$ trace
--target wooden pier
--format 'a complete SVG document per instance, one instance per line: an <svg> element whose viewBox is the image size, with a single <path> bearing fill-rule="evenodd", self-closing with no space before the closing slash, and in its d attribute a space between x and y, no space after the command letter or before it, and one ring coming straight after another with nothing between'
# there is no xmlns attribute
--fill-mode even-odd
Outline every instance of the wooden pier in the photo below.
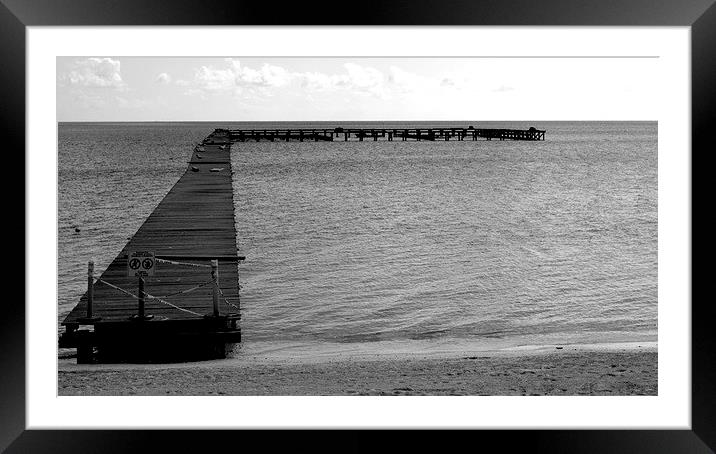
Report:
<svg viewBox="0 0 716 454"><path fill-rule="evenodd" d="M217 129L195 147L184 173L100 277L94 275L94 263L88 263L88 290L61 324L66 328L58 340L61 348L77 348L77 363L104 362L157 362L223 358L234 344L241 341L238 264L243 258L237 252L230 151L233 142L258 141L288 141L381 140L394 141L479 140L545 140L545 130L479 129L468 127L407 128L259 129Z"/></svg>
<svg viewBox="0 0 716 454"><path fill-rule="evenodd" d="M217 130L196 147L182 176L100 277L93 276L92 263L88 270L88 291L61 324L66 328L59 340L60 347L77 348L77 363L98 362L152 362L179 361L225 357L231 346L241 340L239 304L238 264L242 259L237 253L229 134ZM153 274L142 277L130 276L131 265L144 266L139 260L128 264L128 258L138 251L154 253L154 259L146 265L152 265Z"/></svg>
<svg viewBox="0 0 716 454"><path fill-rule="evenodd" d="M398 128L344 128L340 127L319 129L313 128L279 129L243 129L221 130L230 136L232 142L261 141L315 141L356 140L360 141L369 140L405 141L410 140L422 141L453 140L461 141L468 140L475 141L481 139L494 140L545 141L545 130L539 130L533 127L527 130L507 129L489 129L469 127Z"/></svg>

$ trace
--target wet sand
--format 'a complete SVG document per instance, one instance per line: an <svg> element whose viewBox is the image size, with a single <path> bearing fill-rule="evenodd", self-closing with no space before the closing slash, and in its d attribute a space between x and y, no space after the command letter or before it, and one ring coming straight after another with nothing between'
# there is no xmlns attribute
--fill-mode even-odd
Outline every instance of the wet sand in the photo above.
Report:
<svg viewBox="0 0 716 454"><path fill-rule="evenodd" d="M635 345L548 346L536 348L517 348L471 353L432 355L381 355L327 356L310 359L251 357L193 363L153 365L76 365L72 359L59 360L58 395L191 395L316 395L597 395L657 395L657 373L658 355L656 345Z"/></svg>

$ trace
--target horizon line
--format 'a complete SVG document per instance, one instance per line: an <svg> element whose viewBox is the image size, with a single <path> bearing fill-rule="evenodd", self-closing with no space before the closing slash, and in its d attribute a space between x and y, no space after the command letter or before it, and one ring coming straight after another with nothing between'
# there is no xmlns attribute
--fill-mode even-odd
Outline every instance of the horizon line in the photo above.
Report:
<svg viewBox="0 0 716 454"><path fill-rule="evenodd" d="M600 120L598 119L579 120L575 119L563 120L509 120L505 119L493 120L444 120L432 119L410 120L394 119L388 120L384 119L364 120L314 120L311 119L307 120L71 120L55 121L58 123L253 123L286 122L303 122L326 123L333 122L337 123L356 122L453 122L658 122L658 120L652 119Z"/></svg>

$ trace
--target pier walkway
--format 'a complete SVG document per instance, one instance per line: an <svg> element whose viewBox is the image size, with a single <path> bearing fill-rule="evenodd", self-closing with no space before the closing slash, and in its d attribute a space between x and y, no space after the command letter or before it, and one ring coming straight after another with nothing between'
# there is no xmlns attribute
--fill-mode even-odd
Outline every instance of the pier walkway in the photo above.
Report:
<svg viewBox="0 0 716 454"><path fill-rule="evenodd" d="M239 288L238 263L242 258L237 253L229 137L221 132L214 132L195 148L185 172L122 250L97 280L89 277L92 300L88 309L88 291L61 324L67 329L60 338L60 347L78 347L78 362L132 360L156 361L160 358L189 357L223 357L224 344L240 341ZM135 276L129 276L128 257L136 251L151 251L154 255L154 275L143 277L144 281L141 285ZM139 287L143 284L143 308L140 308ZM90 325L94 330L79 329Z"/></svg>

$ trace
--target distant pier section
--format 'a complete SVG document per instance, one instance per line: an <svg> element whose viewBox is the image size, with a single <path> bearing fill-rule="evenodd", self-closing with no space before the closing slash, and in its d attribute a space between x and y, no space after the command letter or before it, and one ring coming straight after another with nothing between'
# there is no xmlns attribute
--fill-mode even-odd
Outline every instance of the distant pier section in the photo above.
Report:
<svg viewBox="0 0 716 454"><path fill-rule="evenodd" d="M469 140L476 141L481 139L490 140L544 141L546 130L540 130L533 127L525 130L513 129L492 128L486 129L470 126L466 127L383 128L302 128L280 129L246 129L216 130L217 133L227 134L233 142L260 141L344 141L355 140L360 141L369 140L376 141L380 140L395 141L444 141L455 140L460 141Z"/></svg>

